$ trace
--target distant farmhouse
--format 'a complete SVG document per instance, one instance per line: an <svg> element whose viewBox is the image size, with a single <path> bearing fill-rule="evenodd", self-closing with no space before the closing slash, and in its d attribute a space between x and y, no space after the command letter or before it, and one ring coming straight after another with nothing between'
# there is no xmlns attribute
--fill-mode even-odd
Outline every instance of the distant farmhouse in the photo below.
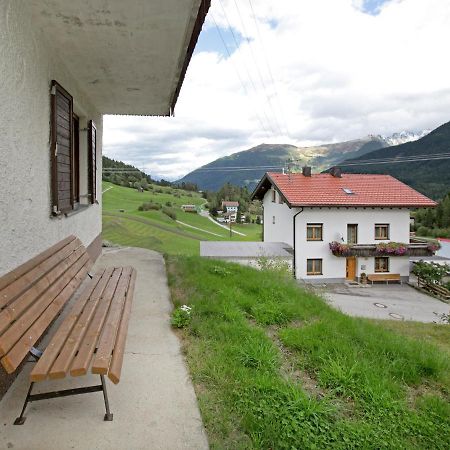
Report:
<svg viewBox="0 0 450 450"><path fill-rule="evenodd" d="M228 219L225 221L235 223L237 219L237 214L239 206L239 202L235 201L222 201L222 208L225 213L224 216Z"/></svg>
<svg viewBox="0 0 450 450"><path fill-rule="evenodd" d="M263 201L264 215L264 242L284 242L293 247L293 270L296 278L315 283L352 281L367 277L368 281L407 281L409 274L409 256L429 256L435 251L429 243L410 242L410 208L435 207L435 202L389 175L342 174L339 168L333 168L331 173L311 174L311 167L304 167L302 173L290 174L266 173L252 194L252 198Z"/></svg>
<svg viewBox="0 0 450 450"><path fill-rule="evenodd" d="M186 212L191 212L195 213L197 212L197 208L196 205L188 204L181 206L181 209Z"/></svg>

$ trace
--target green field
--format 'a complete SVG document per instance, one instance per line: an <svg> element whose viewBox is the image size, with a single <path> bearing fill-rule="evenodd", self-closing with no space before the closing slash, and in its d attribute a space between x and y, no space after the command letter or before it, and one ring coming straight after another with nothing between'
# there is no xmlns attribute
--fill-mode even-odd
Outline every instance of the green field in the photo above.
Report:
<svg viewBox="0 0 450 450"><path fill-rule="evenodd" d="M206 202L198 193L192 193L177 189L155 186L152 191L139 192L134 189L119 186L103 181L103 239L120 245L142 247L170 254L199 255L200 240L230 240L229 231L218 226L199 214L187 213L179 208L184 204L193 204L200 206ZM261 240L262 226L254 224L233 225L233 229L247 235L241 236L233 233L231 240L248 241ZM138 207L147 202L152 203L158 203L164 206L170 202L170 209L175 212L177 221L183 222L183 224L178 223L165 214L161 210L139 211Z"/></svg>
<svg viewBox="0 0 450 450"><path fill-rule="evenodd" d="M168 256L167 263L172 298L176 306L186 304L192 307L191 323L180 331L211 449L450 449L450 339L448 325L420 324L412 322L374 321L349 317L333 309L313 293L304 290L294 281L284 275L196 257Z"/></svg>

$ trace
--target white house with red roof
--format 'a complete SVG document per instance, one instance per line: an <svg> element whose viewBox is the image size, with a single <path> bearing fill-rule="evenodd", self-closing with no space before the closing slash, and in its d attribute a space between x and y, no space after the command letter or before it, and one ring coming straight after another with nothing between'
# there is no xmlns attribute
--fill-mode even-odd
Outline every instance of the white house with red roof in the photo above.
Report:
<svg viewBox="0 0 450 450"><path fill-rule="evenodd" d="M293 268L296 278L311 282L337 282L358 280L362 275L384 275L378 279L406 280L409 275L409 256L424 256L432 254L435 250L432 245L426 243L410 242L410 209L436 206L435 202L389 175L343 174L339 168L332 168L331 173L313 174L308 166L299 174L266 173L252 194L252 198L262 200L264 211L264 242L284 242L292 246L294 255Z"/></svg>
<svg viewBox="0 0 450 450"><path fill-rule="evenodd" d="M238 209L239 207L239 202L235 201L222 201L222 208L231 222L236 222Z"/></svg>

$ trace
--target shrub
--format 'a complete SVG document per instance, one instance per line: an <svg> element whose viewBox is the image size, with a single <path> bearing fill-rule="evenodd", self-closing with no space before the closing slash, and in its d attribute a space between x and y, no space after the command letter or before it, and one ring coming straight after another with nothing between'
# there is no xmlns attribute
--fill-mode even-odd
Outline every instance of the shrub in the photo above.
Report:
<svg viewBox="0 0 450 450"><path fill-rule="evenodd" d="M192 308L186 305L182 305L182 306L177 308L173 311L171 321L171 325L176 328L183 328L189 325L191 321L191 312Z"/></svg>
<svg viewBox="0 0 450 450"><path fill-rule="evenodd" d="M176 214L173 209L167 207L163 207L161 211L173 220L176 220L177 218Z"/></svg>
<svg viewBox="0 0 450 450"><path fill-rule="evenodd" d="M147 202L138 207L139 212L140 211L159 210L161 209L161 205L157 203Z"/></svg>
<svg viewBox="0 0 450 450"><path fill-rule="evenodd" d="M446 264L442 265L434 263L427 263L422 261L418 261L414 266L412 272L420 279L430 284L441 284L443 278L450 270L450 266Z"/></svg>
<svg viewBox="0 0 450 450"><path fill-rule="evenodd" d="M172 202L168 201L164 204L168 207L172 207Z"/></svg>
<svg viewBox="0 0 450 450"><path fill-rule="evenodd" d="M416 235L419 236L430 236L431 234L431 230L427 227L423 226L419 226L416 232Z"/></svg>

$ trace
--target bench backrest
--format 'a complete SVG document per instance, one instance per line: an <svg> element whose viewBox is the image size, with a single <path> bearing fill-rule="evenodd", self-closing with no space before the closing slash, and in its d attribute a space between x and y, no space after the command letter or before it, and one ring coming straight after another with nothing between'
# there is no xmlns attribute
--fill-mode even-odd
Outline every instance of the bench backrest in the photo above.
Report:
<svg viewBox="0 0 450 450"><path fill-rule="evenodd" d="M93 264L85 248L79 239L74 236L69 236L12 271L0 278L0 361L7 372L11 373L16 370L28 353L31 348L41 337L73 294L83 281Z"/></svg>

